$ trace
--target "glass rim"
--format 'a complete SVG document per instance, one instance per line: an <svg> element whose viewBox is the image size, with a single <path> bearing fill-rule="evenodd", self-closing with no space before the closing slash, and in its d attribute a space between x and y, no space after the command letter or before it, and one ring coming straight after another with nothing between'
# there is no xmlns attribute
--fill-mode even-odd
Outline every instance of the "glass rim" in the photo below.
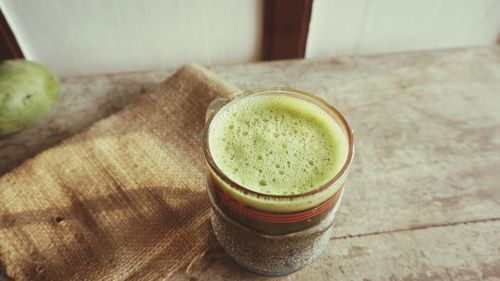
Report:
<svg viewBox="0 0 500 281"><path fill-rule="evenodd" d="M270 87L266 88L259 88L251 90L245 90L237 93L223 102L220 106L213 111L206 121L203 133L203 149L205 158L210 168L221 180L225 182L231 187L241 192L246 195L251 195L258 198L267 199L275 201L288 200L292 200L306 197L317 194L327 189L340 179L347 173L353 158L354 150L354 143L352 130L342 114L334 107L322 99L312 94L289 87ZM275 195L258 192L247 188L237 183L228 177L218 166L215 162L210 151L209 140L209 131L213 120L218 113L228 105L238 100L251 96L263 94L266 93L281 93L290 94L295 97L300 96L307 98L302 100L313 103L315 102L321 104L320 108L330 114L333 114L341 124L340 124L347 137L348 151L346 159L342 167L333 177L323 184L314 189L304 193L289 195Z"/></svg>

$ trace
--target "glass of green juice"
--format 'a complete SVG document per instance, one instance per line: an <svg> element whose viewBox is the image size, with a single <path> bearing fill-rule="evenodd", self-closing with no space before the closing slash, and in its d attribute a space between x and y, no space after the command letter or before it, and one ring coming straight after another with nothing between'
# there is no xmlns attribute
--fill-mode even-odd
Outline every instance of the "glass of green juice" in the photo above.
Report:
<svg viewBox="0 0 500 281"><path fill-rule="evenodd" d="M292 88L277 87L246 91L228 99L218 99L212 102L208 109L203 142L204 155L208 166L207 188L212 208L211 220L214 233L222 247L235 261L248 270L265 275L281 275L293 272L312 262L326 247L333 231L333 221L344 191L344 185L354 153L353 137L351 129L342 115L333 107L318 97Z"/></svg>

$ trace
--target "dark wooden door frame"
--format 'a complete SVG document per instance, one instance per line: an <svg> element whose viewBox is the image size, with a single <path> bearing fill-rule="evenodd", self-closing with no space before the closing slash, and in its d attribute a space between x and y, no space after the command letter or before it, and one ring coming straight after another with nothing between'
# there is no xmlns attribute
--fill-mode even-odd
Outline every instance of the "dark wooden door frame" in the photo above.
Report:
<svg viewBox="0 0 500 281"><path fill-rule="evenodd" d="M313 0L264 0L264 28L262 56L264 60L289 59L294 58L303 58L305 53Z"/></svg>
<svg viewBox="0 0 500 281"><path fill-rule="evenodd" d="M20 48L15 36L10 27L2 11L0 9L0 61L9 60L7 59L25 58Z"/></svg>

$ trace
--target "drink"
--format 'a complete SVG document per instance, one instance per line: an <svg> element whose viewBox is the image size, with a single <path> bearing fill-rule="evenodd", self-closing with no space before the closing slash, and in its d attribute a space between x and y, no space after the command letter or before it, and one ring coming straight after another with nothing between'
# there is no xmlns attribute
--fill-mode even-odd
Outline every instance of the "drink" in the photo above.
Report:
<svg viewBox="0 0 500 281"><path fill-rule="evenodd" d="M317 188L332 178L339 172L347 157L348 149L347 141L339 125L324 111L309 102L290 96L264 96L249 97L227 106L224 111L217 115L212 122L212 130L209 136L210 150L215 162L222 172L239 185L255 192L272 195L293 195L306 193ZM276 206L265 206L263 202L242 198L245 203L259 209L272 209L277 212L304 209L314 206L316 202Z"/></svg>
<svg viewBox="0 0 500 281"><path fill-rule="evenodd" d="M352 138L350 130L340 114L317 98L291 89L276 88L253 91L228 101L208 119L205 135L205 153L209 167L209 193L214 209L212 220L216 236L229 254L245 267L263 274L282 274L299 268L317 256L330 236L335 211L338 207L347 170L352 157ZM288 257L282 248L293 249L295 257ZM259 257L259 253L267 255L269 260ZM248 254L255 248L260 249L254 254ZM295 263L291 262L294 258L302 260ZM314 250L313 245L322 246Z"/></svg>

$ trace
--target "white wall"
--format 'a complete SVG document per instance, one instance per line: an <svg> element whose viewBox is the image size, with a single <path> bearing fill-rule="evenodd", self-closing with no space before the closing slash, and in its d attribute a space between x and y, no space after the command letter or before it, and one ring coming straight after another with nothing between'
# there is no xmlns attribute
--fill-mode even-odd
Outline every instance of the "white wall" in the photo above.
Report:
<svg viewBox="0 0 500 281"><path fill-rule="evenodd" d="M189 62L195 62L206 65L256 61L260 59L263 16L263 0L0 0L0 7L16 35L25 56L29 59L42 62L61 76L68 76L146 70L162 68L174 68ZM500 33L500 0L314 0L306 54L306 58L329 57L345 54L360 54L484 45L495 43Z"/></svg>
<svg viewBox="0 0 500 281"><path fill-rule="evenodd" d="M410 50L417 50L485 45L495 43L500 33L500 1L496 0L314 0L306 52L306 57L310 58L335 56L343 54L358 54L381 53Z"/></svg>
<svg viewBox="0 0 500 281"><path fill-rule="evenodd" d="M0 6L16 36L26 58L41 62L61 76L83 75L99 73L106 73L177 67L188 62L195 62L207 65L254 61L260 59L262 28L262 0L85 0L1 0Z"/></svg>

